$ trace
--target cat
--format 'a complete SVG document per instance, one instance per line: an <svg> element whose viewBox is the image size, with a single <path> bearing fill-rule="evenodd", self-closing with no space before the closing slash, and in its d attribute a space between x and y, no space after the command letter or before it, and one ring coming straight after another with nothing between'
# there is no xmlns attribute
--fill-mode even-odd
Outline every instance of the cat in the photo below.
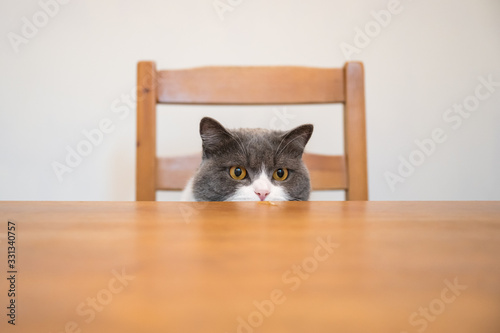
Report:
<svg viewBox="0 0 500 333"><path fill-rule="evenodd" d="M311 192L309 173L302 159L303 151L313 132L313 125L309 124L299 126L289 131L258 129L227 129L213 118L205 117L200 122L200 134L202 141L202 161L196 173L189 181L180 200L187 201L307 201Z"/></svg>

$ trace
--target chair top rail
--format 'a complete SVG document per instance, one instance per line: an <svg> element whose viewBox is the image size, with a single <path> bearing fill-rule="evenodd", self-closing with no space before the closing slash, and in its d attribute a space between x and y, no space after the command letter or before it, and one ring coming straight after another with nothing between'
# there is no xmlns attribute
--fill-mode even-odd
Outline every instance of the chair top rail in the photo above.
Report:
<svg viewBox="0 0 500 333"><path fill-rule="evenodd" d="M189 69L171 70L161 70L157 72L157 102L162 103L185 104L233 104L237 105L276 104L341 103L345 101L344 84L344 68L320 68L289 66L248 66L246 67L202 67Z"/></svg>

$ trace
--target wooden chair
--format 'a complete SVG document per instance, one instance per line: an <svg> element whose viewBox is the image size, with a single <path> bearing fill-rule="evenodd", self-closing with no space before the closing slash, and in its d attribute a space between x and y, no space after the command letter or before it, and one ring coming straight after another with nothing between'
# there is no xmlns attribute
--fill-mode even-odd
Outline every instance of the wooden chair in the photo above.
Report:
<svg viewBox="0 0 500 333"><path fill-rule="evenodd" d="M155 201L157 190L181 190L197 168L201 160L201 155L171 158L157 158L156 153L156 103L177 104L192 104L231 105L343 103L344 107L344 131L345 153L341 156L330 156L304 153L304 160L310 172L313 190L346 190L346 200L368 200L365 115L364 78L363 64L359 62L347 62L343 68L318 68L281 66L277 67L206 67L178 70L157 70L154 62L144 61L138 63L137 90L137 134L136 201Z"/></svg>

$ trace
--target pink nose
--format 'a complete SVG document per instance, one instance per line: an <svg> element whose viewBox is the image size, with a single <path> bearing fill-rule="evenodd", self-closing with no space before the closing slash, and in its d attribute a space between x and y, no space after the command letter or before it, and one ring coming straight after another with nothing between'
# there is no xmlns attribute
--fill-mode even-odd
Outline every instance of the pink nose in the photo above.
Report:
<svg viewBox="0 0 500 333"><path fill-rule="evenodd" d="M255 192L259 197L261 201L264 201L267 196L269 193L269 191L267 190L255 190Z"/></svg>

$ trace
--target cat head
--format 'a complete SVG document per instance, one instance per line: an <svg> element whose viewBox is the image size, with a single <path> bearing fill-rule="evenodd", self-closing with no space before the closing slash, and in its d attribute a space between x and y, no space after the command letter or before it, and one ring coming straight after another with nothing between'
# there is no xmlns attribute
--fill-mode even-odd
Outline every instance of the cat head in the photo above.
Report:
<svg viewBox="0 0 500 333"><path fill-rule="evenodd" d="M200 134L202 139L203 155L202 162L193 181L193 194L195 199L199 201L291 201L308 200L310 192L310 183L309 174L302 160L304 148L313 133L313 125L303 125L289 131L284 131L260 129L227 129L214 119L206 117L200 121Z"/></svg>

